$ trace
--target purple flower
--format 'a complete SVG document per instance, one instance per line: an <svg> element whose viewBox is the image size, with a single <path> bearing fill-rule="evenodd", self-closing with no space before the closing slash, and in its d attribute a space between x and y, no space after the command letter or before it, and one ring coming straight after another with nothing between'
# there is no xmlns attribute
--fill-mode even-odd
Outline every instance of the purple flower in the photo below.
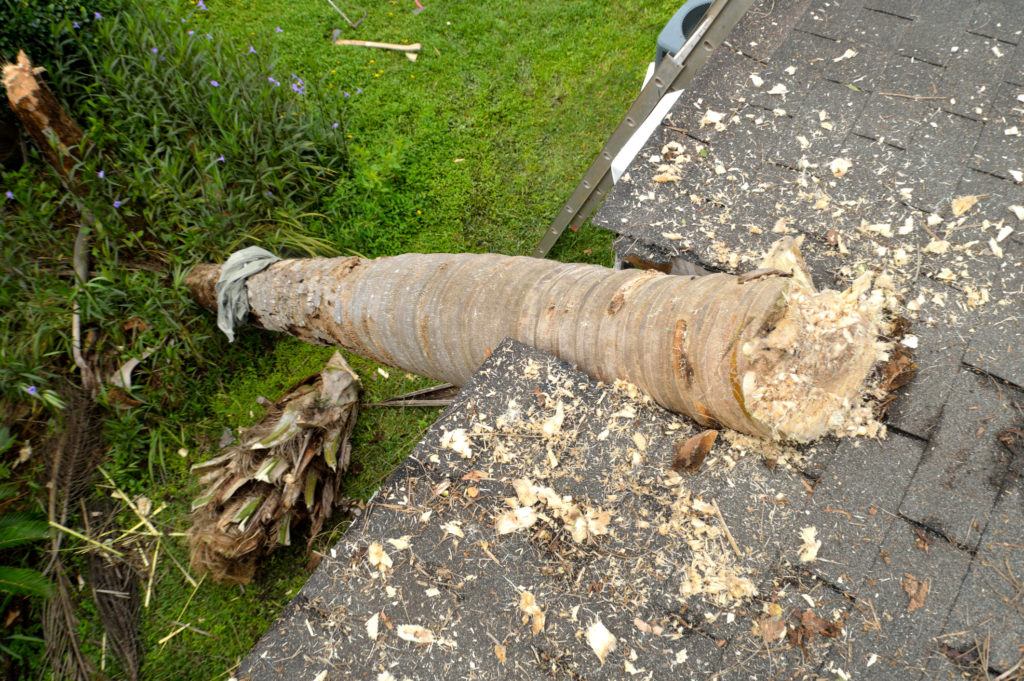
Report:
<svg viewBox="0 0 1024 681"><path fill-rule="evenodd" d="M115 208L119 208L122 204L123 203L119 200L115 200L113 203L113 207Z"/></svg>
<svg viewBox="0 0 1024 681"><path fill-rule="evenodd" d="M357 96L358 94L362 94L363 92L361 88L357 88L356 92Z"/></svg>
<svg viewBox="0 0 1024 681"><path fill-rule="evenodd" d="M97 172L97 176L98 178L103 179L105 175L105 171L101 170Z"/></svg>
<svg viewBox="0 0 1024 681"><path fill-rule="evenodd" d="M212 40L213 38L213 36L211 34L207 33L206 32L205 37L208 39Z"/></svg>
<svg viewBox="0 0 1024 681"><path fill-rule="evenodd" d="M190 29L187 33L188 35L192 35L196 32L195 31Z"/></svg>
<svg viewBox="0 0 1024 681"><path fill-rule="evenodd" d="M220 154L217 160L219 162L224 163L225 161L225 157L222 155L224 154Z"/></svg>
<svg viewBox="0 0 1024 681"><path fill-rule="evenodd" d="M27 391L30 395L36 395L37 391L37 387L33 385L32 386L28 386Z"/></svg>
<svg viewBox="0 0 1024 681"><path fill-rule="evenodd" d="M275 29L275 33L279 33L283 32L283 29L279 26L278 25Z"/></svg>
<svg viewBox="0 0 1024 681"><path fill-rule="evenodd" d="M214 80L211 80L210 82L211 86L216 87L220 86L219 85L218 81Z"/></svg>
<svg viewBox="0 0 1024 681"><path fill-rule="evenodd" d="M350 95L346 90L344 93L343 91L343 96L346 98L350 97Z"/></svg>
<svg viewBox="0 0 1024 681"><path fill-rule="evenodd" d="M334 122L331 127L333 128L331 129L336 129L339 127L339 123L338 122Z"/></svg>
<svg viewBox="0 0 1024 681"><path fill-rule="evenodd" d="M96 11L95 13L94 11L94 19L98 20L101 19L102 19L102 14L101 16L100 12Z"/></svg>
<svg viewBox="0 0 1024 681"><path fill-rule="evenodd" d="M158 48L156 47L151 48L151 50L152 53L157 54L158 52Z"/></svg>
<svg viewBox="0 0 1024 681"><path fill-rule="evenodd" d="M275 87L279 86L280 84L281 83L271 76L272 77L268 77L268 82L272 83Z"/></svg>
<svg viewBox="0 0 1024 681"><path fill-rule="evenodd" d="M78 29L80 29L80 25L79 22L75 21L74 23L73 21L73 28Z"/></svg>
<svg viewBox="0 0 1024 681"><path fill-rule="evenodd" d="M257 53L254 47L254 46L250 45L249 48L248 53L253 54Z"/></svg>
<svg viewBox="0 0 1024 681"><path fill-rule="evenodd" d="M5 192L5 195L7 199L13 200L15 197L12 191L9 190Z"/></svg>
<svg viewBox="0 0 1024 681"><path fill-rule="evenodd" d="M208 10L208 9L203 0L198 0L197 7L198 10L204 10L202 11Z"/></svg>

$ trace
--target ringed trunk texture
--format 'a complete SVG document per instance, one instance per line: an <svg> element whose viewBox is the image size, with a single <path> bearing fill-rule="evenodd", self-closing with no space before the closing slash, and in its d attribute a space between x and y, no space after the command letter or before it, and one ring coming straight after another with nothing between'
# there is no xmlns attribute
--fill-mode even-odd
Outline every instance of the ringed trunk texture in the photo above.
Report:
<svg viewBox="0 0 1024 681"><path fill-rule="evenodd" d="M758 389L773 383L778 372L791 372L805 354L773 347L772 331L800 314L790 302L807 277L772 274L746 278L722 274L688 277L636 270L616 271L601 266L489 254L409 254L369 261L357 258L281 260L246 281L252 323L317 344L336 345L394 367L462 386L504 338L510 337L564 359L595 378L609 382L619 379L633 383L665 408L688 415L704 426L723 425L754 436L806 440L819 436L835 421L833 412L855 400L877 356L871 319L856 320L845 327L853 342L836 349L831 336L810 351L829 355L829 362L814 359L814 376L801 376L813 385L795 386L802 404L777 406L778 395L770 395L773 409L756 408ZM219 265L197 265L185 281L200 304L215 311ZM834 399L822 399L821 393L834 394Z"/></svg>

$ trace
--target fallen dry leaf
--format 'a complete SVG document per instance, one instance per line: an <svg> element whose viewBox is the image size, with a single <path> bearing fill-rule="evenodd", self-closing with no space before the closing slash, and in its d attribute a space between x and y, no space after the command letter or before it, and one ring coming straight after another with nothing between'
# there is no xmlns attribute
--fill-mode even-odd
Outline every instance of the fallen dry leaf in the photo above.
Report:
<svg viewBox="0 0 1024 681"><path fill-rule="evenodd" d="M903 344L896 344L889 353L889 359L878 370L878 388L886 394L876 408L877 418L882 419L889 406L896 398L895 391L908 383L914 377L918 365L912 361L912 354L910 348Z"/></svg>
<svg viewBox="0 0 1024 681"><path fill-rule="evenodd" d="M461 480L475 482L479 482L483 480L489 479L489 475L485 471L479 470L472 470L462 476Z"/></svg>
<svg viewBox="0 0 1024 681"><path fill-rule="evenodd" d="M600 620L596 620L587 630L586 635L588 643L603 665L608 654L615 649L617 641L616 637L606 628Z"/></svg>
<svg viewBox="0 0 1024 681"><path fill-rule="evenodd" d="M498 644L494 646L494 652L499 661L504 664L506 661L506 646Z"/></svg>
<svg viewBox="0 0 1024 681"><path fill-rule="evenodd" d="M904 590L910 598L907 611L912 612L917 609L923 607L930 588L930 580L926 579L920 580L909 573L905 573L902 584Z"/></svg>
<svg viewBox="0 0 1024 681"><path fill-rule="evenodd" d="M894 346L890 353L890 358L881 368L881 378L879 382L879 387L886 392L890 392L907 384L915 376L917 365L911 360L912 354L907 346L901 344Z"/></svg>
<svg viewBox="0 0 1024 681"><path fill-rule="evenodd" d="M781 639L786 628L783 617L776 615L774 616L762 616L758 621L756 625L756 634L761 637L765 644L769 645L774 643Z"/></svg>
<svg viewBox="0 0 1024 681"><path fill-rule="evenodd" d="M379 618L379 613L376 613L366 621L365 625L367 633L371 640L376 640L378 636Z"/></svg>
<svg viewBox="0 0 1024 681"><path fill-rule="evenodd" d="M959 217L963 215L973 207L980 199L980 197L976 195L968 195L955 198L951 201L951 206L954 216Z"/></svg>
<svg viewBox="0 0 1024 681"><path fill-rule="evenodd" d="M841 631L841 625L837 622L830 622L820 617L811 610L807 610L802 612L794 611L794 615L799 612L798 617L800 622L800 626L813 638L814 635L819 635L823 637L832 638L837 637Z"/></svg>
<svg viewBox="0 0 1024 681"><path fill-rule="evenodd" d="M675 443L675 449L676 453L672 465L672 469L678 472L695 472L699 470L707 454L712 447L718 435L718 430L707 430L684 441L680 440Z"/></svg>
<svg viewBox="0 0 1024 681"><path fill-rule="evenodd" d="M398 626L397 633L398 637L404 640L420 644L428 644L434 642L434 635L432 631L419 625L412 625L408 624Z"/></svg>

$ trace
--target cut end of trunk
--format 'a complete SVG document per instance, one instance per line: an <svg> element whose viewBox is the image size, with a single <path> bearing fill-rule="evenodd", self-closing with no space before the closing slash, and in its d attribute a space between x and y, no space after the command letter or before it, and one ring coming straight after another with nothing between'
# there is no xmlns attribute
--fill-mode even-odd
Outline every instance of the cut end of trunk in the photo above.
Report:
<svg viewBox="0 0 1024 681"><path fill-rule="evenodd" d="M19 51L16 62L3 65L3 74L5 87L10 101L16 103L27 97L33 97L38 90L38 85L35 75L43 70L33 67L28 57L24 51Z"/></svg>
<svg viewBox="0 0 1024 681"><path fill-rule="evenodd" d="M880 340L882 298L869 294L872 275L866 272L844 292L828 290L816 292L805 272L794 272L793 283L788 291L785 312L765 334L744 344L741 350L749 367L742 377L742 393L745 407L753 418L769 426L775 438L805 443L826 434L877 436L883 428L874 418L870 407L863 404L869 392L868 380L876 363L886 358L886 347ZM795 248L787 255L794 270L802 270L802 260Z"/></svg>
<svg viewBox="0 0 1024 681"><path fill-rule="evenodd" d="M195 301L209 310L216 312L217 308L216 285L220 275L221 266L216 264L199 263L186 276L184 282Z"/></svg>

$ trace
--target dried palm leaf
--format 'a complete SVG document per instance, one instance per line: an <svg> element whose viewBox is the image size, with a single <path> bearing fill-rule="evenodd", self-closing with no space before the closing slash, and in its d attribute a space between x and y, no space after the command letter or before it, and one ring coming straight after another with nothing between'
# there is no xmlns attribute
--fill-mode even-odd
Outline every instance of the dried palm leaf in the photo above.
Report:
<svg viewBox="0 0 1024 681"><path fill-rule="evenodd" d="M342 478L348 466L351 450L349 439L357 415L359 379L338 352L334 354L322 372L298 383L271 407L264 419L245 433L239 442L223 454L192 467L205 489L193 502L193 526L190 532L191 565L197 570L208 570L215 580L231 583L246 583L252 578L258 559L280 545L290 545L292 525L309 520L311 540L332 512Z"/></svg>
<svg viewBox="0 0 1024 681"><path fill-rule="evenodd" d="M70 594L70 586L61 562L57 560L53 566L52 573L56 586L54 595L44 603L42 625L45 642L45 650L53 678L69 681L89 681L95 677L95 669L83 651L77 635L78 624Z"/></svg>
<svg viewBox="0 0 1024 681"><path fill-rule="evenodd" d="M136 570L125 561L116 557L98 552L89 552L89 580L99 616L111 645L123 664L124 671L129 681L136 681L139 677L142 648L138 628L139 599L138 578Z"/></svg>

